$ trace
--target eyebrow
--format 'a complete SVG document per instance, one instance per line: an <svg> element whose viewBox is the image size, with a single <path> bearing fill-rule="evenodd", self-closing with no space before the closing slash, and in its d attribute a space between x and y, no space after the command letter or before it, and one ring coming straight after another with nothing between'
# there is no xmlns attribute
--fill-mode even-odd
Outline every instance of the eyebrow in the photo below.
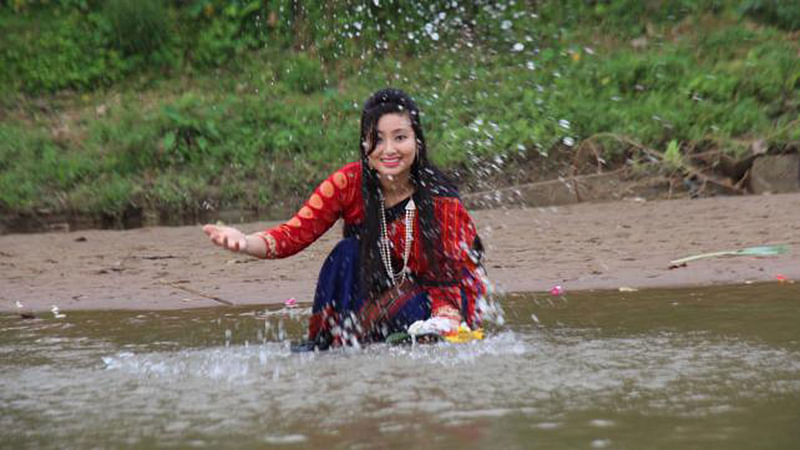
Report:
<svg viewBox="0 0 800 450"><path fill-rule="evenodd" d="M389 134L395 134L399 132L407 132L412 129L409 125L408 127L398 128L395 129L389 132ZM383 132L379 130L377 130L377 132L379 135L383 134Z"/></svg>

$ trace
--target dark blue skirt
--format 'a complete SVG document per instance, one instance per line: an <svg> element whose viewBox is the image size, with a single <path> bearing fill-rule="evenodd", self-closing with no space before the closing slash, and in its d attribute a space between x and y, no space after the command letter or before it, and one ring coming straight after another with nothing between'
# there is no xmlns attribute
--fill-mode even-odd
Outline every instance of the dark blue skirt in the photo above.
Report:
<svg viewBox="0 0 800 450"><path fill-rule="evenodd" d="M426 293L417 287L410 289L388 298L372 299L365 301L360 294L359 241L354 237L347 237L338 243L326 259L320 271L309 326L308 339L321 349L336 345L382 341L392 333L406 330L409 325L418 320L424 320L430 318L430 303Z"/></svg>

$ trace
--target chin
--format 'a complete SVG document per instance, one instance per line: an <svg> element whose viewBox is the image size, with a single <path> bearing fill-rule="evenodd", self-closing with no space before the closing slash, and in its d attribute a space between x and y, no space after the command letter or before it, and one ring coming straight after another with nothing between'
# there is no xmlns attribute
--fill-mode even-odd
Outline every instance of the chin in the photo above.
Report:
<svg viewBox="0 0 800 450"><path fill-rule="evenodd" d="M383 176L397 176L401 175L410 170L410 169L406 164L401 164L395 167L388 167L382 166L378 172Z"/></svg>

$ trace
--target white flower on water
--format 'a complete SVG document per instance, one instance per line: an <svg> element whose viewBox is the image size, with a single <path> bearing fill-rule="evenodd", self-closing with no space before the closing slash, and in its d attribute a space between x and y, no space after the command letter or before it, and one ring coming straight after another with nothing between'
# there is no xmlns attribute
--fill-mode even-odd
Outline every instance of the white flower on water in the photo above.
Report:
<svg viewBox="0 0 800 450"><path fill-rule="evenodd" d="M54 305L53 305L51 309L51 311L54 315L54 317L58 319L67 317L65 316L67 315L59 313L59 309L58 306Z"/></svg>

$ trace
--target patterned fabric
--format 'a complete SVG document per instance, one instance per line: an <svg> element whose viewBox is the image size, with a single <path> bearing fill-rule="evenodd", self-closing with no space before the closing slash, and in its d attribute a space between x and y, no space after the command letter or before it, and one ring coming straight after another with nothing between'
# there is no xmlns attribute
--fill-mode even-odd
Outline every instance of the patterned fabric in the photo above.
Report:
<svg viewBox="0 0 800 450"><path fill-rule="evenodd" d="M414 321L426 319L430 316L430 303L426 293L417 286L417 289L408 289L398 295L384 301L376 300L365 302L359 298L358 277L359 252L357 238L351 237L340 241L326 259L320 273L309 323L308 340L323 348L345 344L382 341L391 333L404 330Z"/></svg>
<svg viewBox="0 0 800 450"><path fill-rule="evenodd" d="M486 294L486 287L479 273L478 251L481 245L471 218L455 193L437 192L434 198L434 214L440 226L443 261L439 263L440 273L435 279L430 277L429 263L424 255L419 223L417 218L413 228L414 237L408 265L413 275L425 291L430 302L431 315L448 317L467 322L470 327L478 327L480 312L476 308L476 300ZM364 205L361 188L362 167L360 161L346 165L331 175L318 186L300 210L288 222L259 233L267 245L267 258L282 258L295 254L308 246L326 231L340 218L344 219L346 230L359 226L364 220ZM405 244L405 225L401 214L392 213L403 208L406 203L387 209L387 232L393 244L393 260L402 261L401 252Z"/></svg>

